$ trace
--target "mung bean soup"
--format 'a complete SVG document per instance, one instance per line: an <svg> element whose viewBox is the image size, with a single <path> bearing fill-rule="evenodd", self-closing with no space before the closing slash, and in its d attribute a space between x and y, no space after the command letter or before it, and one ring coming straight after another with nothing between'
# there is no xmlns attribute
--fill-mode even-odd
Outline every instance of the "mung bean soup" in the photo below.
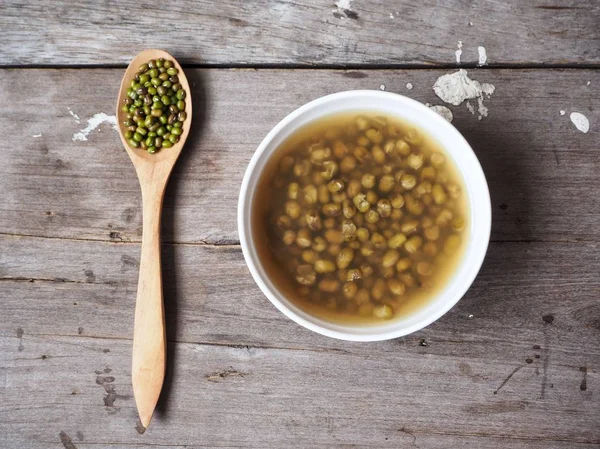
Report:
<svg viewBox="0 0 600 449"><path fill-rule="evenodd" d="M261 263L269 277L286 298L308 313L331 322L343 324L374 324L407 316L424 305L445 287L461 261L467 238L469 214L464 183L452 160L440 144L421 130L395 117L364 112L328 116L303 127L292 135L274 152L260 178L253 200L252 233Z"/></svg>

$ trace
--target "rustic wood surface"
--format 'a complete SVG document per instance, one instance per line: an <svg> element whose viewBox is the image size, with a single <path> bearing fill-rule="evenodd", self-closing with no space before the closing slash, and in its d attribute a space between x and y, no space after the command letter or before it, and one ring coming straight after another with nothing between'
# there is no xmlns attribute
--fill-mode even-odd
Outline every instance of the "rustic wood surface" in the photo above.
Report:
<svg viewBox="0 0 600 449"><path fill-rule="evenodd" d="M141 232L141 198L133 169L113 129L104 123L83 142L71 139L95 113L111 111L121 69L36 70L1 70L3 104L21 92L24 101L0 112L0 122L10 135L23 135L21 146L2 142L0 270L3 310L0 317L3 389L0 428L10 448L26 441L33 447L119 447L150 443L159 447L287 447L292 441L301 447L466 447L541 448L600 447L599 409L600 326L598 232L600 205L594 189L600 164L597 129L580 134L560 109L583 111L597 124L597 70L471 70L472 78L496 85L497 90L488 103L490 115L480 121L463 106L453 107L454 123L473 145L484 166L492 194L494 213L492 242L483 269L465 298L447 315L425 330L395 341L367 344L340 342L311 333L286 319L259 292L245 266L235 230L235 208L241 176L255 147L277 120L304 102L328 92L354 88L384 88L433 104L442 104L430 88L444 70L337 71L323 70L188 70L197 114L195 129L173 175L165 203L163 259L170 366L160 412L143 438L136 430L136 412L130 384L130 351ZM68 109L80 116L79 125Z"/></svg>
<svg viewBox="0 0 600 449"><path fill-rule="evenodd" d="M0 140L0 449L266 448L575 449L600 448L600 125L600 3L590 0L400 2L388 0L314 1L191 2L179 0L160 5L131 2L75 2L48 3L11 0L0 5L0 65L13 67L0 69L0 126L6 137ZM417 333L392 341L364 344L329 339L298 326L275 309L255 285L245 265L236 229L236 205L243 172L257 144L282 117L309 100L340 90L381 88L453 110L453 123L470 142L482 163L491 191L493 214L492 240L482 270L465 297L444 317ZM131 355L142 224L140 189L131 163L110 123L103 123L82 141L74 138L97 113L112 115L123 68L140 49L155 46L165 48L186 64L194 102L194 127L168 186L164 205L162 258L168 348L165 387L151 426L144 432L138 420L131 384ZM456 71L457 41L463 41L461 64L473 79L495 85L496 92L484 101L490 115L479 120L464 106L444 104L431 89L439 76ZM591 123L588 134L578 131L568 117L573 111L584 113ZM479 45L486 47L490 67L476 68Z"/></svg>
<svg viewBox="0 0 600 449"><path fill-rule="evenodd" d="M71 139L94 114L113 111L122 69L69 70L32 69L0 71L0 102L8 105L15 96L26 94L24 101L11 108L0 109L0 119L9 135L22 135L22 145L12 145L10 141L0 141L0 151L6 162L0 166L1 183L9 186L0 205L0 229L5 233L50 237L139 242L141 238L141 196L133 168L114 130L106 123L89 135L87 143ZM592 123L600 123L600 110L592 107L600 102L600 71L591 70L469 70L474 79L496 85L496 93L486 102L490 115L480 121L464 107L448 105L455 115L454 123L472 145L482 163L491 191L493 210L492 241L599 241L600 199L589 187L597 183L600 170L598 128L593 126L586 135L578 131L568 118L571 111L584 112ZM302 104L327 93L350 89L384 87L434 105L444 104L431 89L438 77L453 70L330 71L326 70L195 70L187 70L193 88L195 127L167 190L164 238L169 242L184 243L238 244L236 210L239 187L248 161L261 140L280 119ZM80 117L80 124L70 115L69 109ZM406 89L408 81L415 87Z"/></svg>
<svg viewBox="0 0 600 449"><path fill-rule="evenodd" d="M89 2L82 0L59 0L51 3L29 0L5 0L0 7L0 65L25 65L126 64L142 48L164 48L186 63L225 65L287 64L312 66L325 64L342 65L454 65L458 41L463 42L461 63L473 66L478 62L478 45L486 48L491 65L600 65L600 4L595 0L492 0L478 1L456 0L337 0L257 0L240 2L235 0L201 1L183 0L169 1L167 8L162 3L125 0L117 2Z"/></svg>

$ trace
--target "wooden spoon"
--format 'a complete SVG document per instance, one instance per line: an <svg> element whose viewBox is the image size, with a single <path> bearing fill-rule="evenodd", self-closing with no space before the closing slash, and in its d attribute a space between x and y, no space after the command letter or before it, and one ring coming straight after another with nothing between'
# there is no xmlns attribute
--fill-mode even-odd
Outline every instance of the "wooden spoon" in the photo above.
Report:
<svg viewBox="0 0 600 449"><path fill-rule="evenodd" d="M163 50L149 49L141 52L132 60L123 77L118 97L117 118L121 140L134 165L141 186L143 207L143 230L138 287L136 302L132 358L132 381L134 396L142 426L148 427L160 394L165 374L166 346L161 266L160 235L161 212L165 190L169 176L188 136L192 117L192 104L189 85L182 68L173 56ZM186 106L185 111L187 115L179 141L170 148L163 148L154 154L150 154L144 149L130 147L122 129L126 113L121 110L129 85L140 65L157 58L170 59L178 70L179 81L186 93Z"/></svg>

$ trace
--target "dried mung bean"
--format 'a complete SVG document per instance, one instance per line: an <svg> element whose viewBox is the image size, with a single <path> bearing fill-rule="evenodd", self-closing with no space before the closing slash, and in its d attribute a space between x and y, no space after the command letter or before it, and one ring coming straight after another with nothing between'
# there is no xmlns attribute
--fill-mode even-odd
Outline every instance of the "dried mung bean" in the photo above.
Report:
<svg viewBox="0 0 600 449"><path fill-rule="evenodd" d="M138 124L138 130L148 128L150 132L156 132L158 128L153 122L158 118L163 125L168 121L166 117L170 112L168 107L172 104L171 98L167 95L168 87L172 87L172 83L179 81L170 81L168 73L161 73L165 63L169 63L174 77L178 71L173 65L172 61L161 61L161 67L158 67L158 60L153 60L140 65L131 82L123 102L122 111L128 113ZM180 124L176 127L179 131L175 131L173 139L166 140L162 138L151 143L148 139L140 140L133 135L128 141L129 145L137 149L140 145L152 154L162 148L169 148L179 140L177 136L181 135L183 123L187 118L187 114L184 110L185 102L179 110L177 118ZM185 97L185 92L180 85L179 90L175 94L174 98ZM130 118L122 123L127 127L131 127ZM146 136L142 130L138 135ZM164 123L162 117L166 118ZM157 131L156 135L160 136Z"/></svg>

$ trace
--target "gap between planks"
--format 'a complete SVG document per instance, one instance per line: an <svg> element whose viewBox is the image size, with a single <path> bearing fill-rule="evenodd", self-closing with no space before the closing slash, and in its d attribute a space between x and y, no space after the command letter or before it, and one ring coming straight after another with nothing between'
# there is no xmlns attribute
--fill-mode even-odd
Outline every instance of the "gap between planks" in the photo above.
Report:
<svg viewBox="0 0 600 449"><path fill-rule="evenodd" d="M445 436L466 437L490 439L501 440L526 441L536 442L559 443L557 442L572 443L580 445L596 445L600 444L600 440L586 440L559 438L543 438L527 437L515 435L491 435L475 432L471 433L451 432L429 432L406 430L399 430L413 437L413 445L418 440L418 436ZM133 446L139 446L138 443L107 442L97 443L85 441L85 445L110 445ZM188 443L184 443L175 445L153 444L143 444L149 447L157 446L158 447L179 447L184 448L188 446ZM232 446L228 445L227 448L236 447L243 448L262 447L264 446ZM376 447L380 449L381 445L361 444L361 447ZM325 443L316 443L320 446L331 447L331 444ZM210 446L213 447L221 447L219 446ZM420 447L415 445L414 447Z"/></svg>
<svg viewBox="0 0 600 449"><path fill-rule="evenodd" d="M248 350L252 349L269 350L295 351L325 353L347 355L356 355L351 352L343 349L335 348L309 348L295 347L241 344L231 343L223 343L204 341L192 341L167 339L167 343L199 346L220 347L235 349L244 349ZM27 336L52 341L53 338L71 338L101 340L110 340L115 341L132 342L133 338L110 336L101 336L70 334L39 334L27 332ZM23 338L10 335L4 335L0 333L0 338L13 338L18 339ZM63 342L66 344L71 344L73 343Z"/></svg>
<svg viewBox="0 0 600 449"><path fill-rule="evenodd" d="M220 64L182 63L181 66L185 69L216 69L221 70L226 69L271 70L275 69L288 70L395 70L421 70L425 69L438 70L479 69L530 70L572 69L579 70L600 69L600 63L552 63L548 64L540 63L507 64L497 63L487 63L482 67L476 62L466 62L459 64L452 63L444 64L429 64L425 63L413 64L368 63L362 64L304 64L300 63L294 64L263 63L259 64ZM75 65L63 64L10 64L0 65L0 70L7 69L122 69L127 69L127 64L79 64Z"/></svg>
<svg viewBox="0 0 600 449"><path fill-rule="evenodd" d="M344 355L351 356L361 356L361 354L345 349L331 347L331 348L296 347L284 346L272 346L261 344L225 343L210 341L198 341L167 339L167 343L195 346L217 347L244 350L249 350L253 349L266 350L294 351L314 353ZM70 339L74 338L79 339L104 340L126 342L132 342L133 338L113 336L82 335L80 334L59 334L29 333L28 331L27 336L44 340L59 342L63 344L81 346L94 351L94 348L66 341L54 340L58 338ZM436 343L465 344L470 344L472 340L464 340L436 339ZM486 340L477 340L480 342L484 341L495 344L500 343L507 343L504 340L492 339ZM23 338L5 334L0 332L0 338L18 339ZM411 335L394 339L397 341L404 339L404 343L409 343ZM575 365L570 365L555 363L554 366L562 366L571 368ZM553 352L566 352L560 349L553 348ZM596 353L587 353L588 355L595 356L600 355ZM527 366L528 365L521 365L518 370ZM416 338L417 343L422 338Z"/></svg>
<svg viewBox="0 0 600 449"><path fill-rule="evenodd" d="M127 244L132 244L137 245L141 244L141 240L114 240L72 237L68 237L48 236L29 234L12 233L0 232L0 236L18 238L28 238L80 242L105 243L118 245ZM229 248L239 248L241 251L241 246L239 240L230 240L218 241L213 243L203 240L193 242L161 241L162 245L183 246L193 246L224 249ZM552 240L538 239L504 240L490 239L489 243L499 244L508 243L521 243L525 244L538 243L580 244L593 244L599 242L594 239L589 239L575 238L577 239Z"/></svg>
<svg viewBox="0 0 600 449"><path fill-rule="evenodd" d="M83 242L92 242L114 244L120 245L123 244L129 244L140 245L142 240L118 240L96 239L89 238L69 237L46 236L29 234L8 233L0 232L0 236L19 238L25 238L44 239L64 241ZM229 240L225 240L222 242L211 243L206 241L190 242L181 242L161 241L161 244L177 246L198 246L212 248L241 248L239 241Z"/></svg>

